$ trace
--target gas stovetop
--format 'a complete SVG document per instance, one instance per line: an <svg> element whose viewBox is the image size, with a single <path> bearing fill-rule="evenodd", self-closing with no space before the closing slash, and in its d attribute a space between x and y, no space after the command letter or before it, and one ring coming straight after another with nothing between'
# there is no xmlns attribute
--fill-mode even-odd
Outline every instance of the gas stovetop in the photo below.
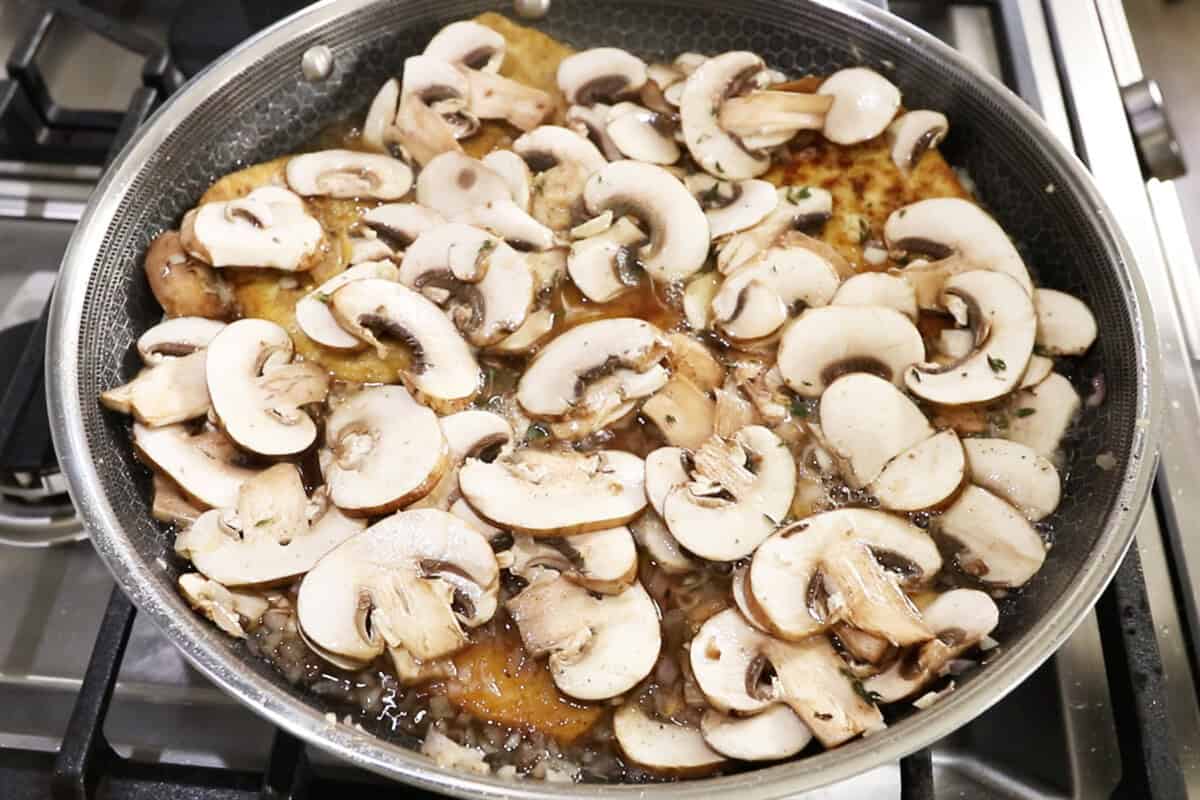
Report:
<svg viewBox="0 0 1200 800"><path fill-rule="evenodd" d="M0 53L9 53L9 81L0 81L0 542L0 672L0 797L112 797L288 797L354 792L357 797L394 796L398 789L305 747L208 684L150 624L137 618L86 541L60 542L81 537L42 435L40 315L68 237L107 155L189 73L292 6L291 0L186 4L170 0L47 3L0 0ZM1200 581L1200 536L1189 535L1197 496L1186 491L1200 473L1200 394L1192 359L1200 353L1200 278L1169 178L1179 165L1166 145L1152 90L1144 81L1119 0L977 0L962 2L893 2L891 9L951 43L1002 79L1043 115L1054 131L1089 163L1136 253L1156 307L1169 399L1157 499L1140 523L1135 550L1096 609L1050 661L995 707L933 748L812 795L829 800L872 798L1200 798L1200 720L1191 664ZM1131 106L1139 137L1133 137L1126 108Z"/></svg>

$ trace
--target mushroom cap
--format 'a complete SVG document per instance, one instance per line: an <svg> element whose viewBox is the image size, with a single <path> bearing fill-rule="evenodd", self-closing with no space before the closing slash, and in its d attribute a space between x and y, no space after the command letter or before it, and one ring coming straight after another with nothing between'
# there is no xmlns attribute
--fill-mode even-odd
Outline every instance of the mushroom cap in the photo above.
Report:
<svg viewBox="0 0 1200 800"><path fill-rule="evenodd" d="M572 105L565 114L565 120L568 128L591 141L608 160L613 161L621 159L623 155L609 136L607 129L609 112L613 106L602 103L597 103L590 106Z"/></svg>
<svg viewBox="0 0 1200 800"><path fill-rule="evenodd" d="M469 82L463 70L457 69L449 62L425 55L408 57L403 64L403 81L400 98L401 115L418 105L423 106L436 113L448 128L455 139L467 138L478 130L479 122L473 108L469 112L470 96Z"/></svg>
<svg viewBox="0 0 1200 800"><path fill-rule="evenodd" d="M829 304L834 305L867 306L881 306L895 309L915 322L918 315L918 307L915 292L910 284L901 277L885 273L867 272L852 276L841 283Z"/></svg>
<svg viewBox="0 0 1200 800"><path fill-rule="evenodd" d="M517 355L526 353L538 345L553 331L556 318L555 312L550 309L543 308L531 311L527 316L525 322L514 332L498 342L490 346L489 350L496 353Z"/></svg>
<svg viewBox="0 0 1200 800"><path fill-rule="evenodd" d="M754 53L734 50L705 60L689 75L683 88L679 104L682 129L686 145L692 156L705 171L717 177L736 180L755 177L767 171L771 162L769 155L749 152L741 142L721 127L719 113L722 103L747 83L747 79L765 69L762 59Z"/></svg>
<svg viewBox="0 0 1200 800"><path fill-rule="evenodd" d="M645 61L623 50L610 47L601 47L581 51L571 55L561 61L557 71L557 83L568 103L589 106L597 102L611 102L623 96L637 93L648 78Z"/></svg>
<svg viewBox="0 0 1200 800"><path fill-rule="evenodd" d="M635 268L637 259L633 249L647 239L645 235L628 217L622 217L604 231L572 243L567 260L567 271L573 282L588 299L598 303L607 302L637 286L638 278Z"/></svg>
<svg viewBox="0 0 1200 800"><path fill-rule="evenodd" d="M788 320L794 307L800 302L811 308L828 305L841 282L837 271L829 261L808 249L787 247L772 247L727 275L712 302L714 324L735 339L744 341L758 339L774 333Z"/></svg>
<svg viewBox="0 0 1200 800"><path fill-rule="evenodd" d="M513 439L512 427L506 419L498 414L480 409L470 409L440 418L439 422L446 440L451 461L457 464L468 458L486 458L490 451L511 444Z"/></svg>
<svg viewBox="0 0 1200 800"><path fill-rule="evenodd" d="M100 397L101 404L112 410L132 415L139 422L154 427L159 427L202 417L209 412L211 404L206 381L207 352L200 350L185 356L167 359L144 369L129 383L103 392Z"/></svg>
<svg viewBox="0 0 1200 800"><path fill-rule="evenodd" d="M774 634L783 638L797 640L820 633L827 628L830 620L819 618L810 606L812 579L823 567L827 553L845 552L852 545L868 547L877 559L885 554L903 564L910 582L919 584L932 579L943 564L936 543L925 532L904 520L886 513L865 509L840 509L815 515L774 534L760 545L751 562L749 577L750 594L761 613L761 619L770 625ZM850 587L838 585L844 593Z"/></svg>
<svg viewBox="0 0 1200 800"><path fill-rule="evenodd" d="M539 569L551 569L592 591L604 594L617 594L634 582L637 576L637 549L628 527L619 526L590 532L555 538L516 535L512 549L513 561L509 571L531 581Z"/></svg>
<svg viewBox="0 0 1200 800"><path fill-rule="evenodd" d="M1010 401L1010 407L1018 412L1010 417L1008 429L1004 430L1004 438L1026 445L1045 458L1055 460L1061 457L1059 450L1062 440L1080 412L1082 404L1079 396L1068 379L1053 371L1038 384L1015 393Z"/></svg>
<svg viewBox="0 0 1200 800"><path fill-rule="evenodd" d="M475 627L489 620L496 610L500 574L489 542L473 527L444 511L422 509L391 515L327 553L301 581L296 603L298 623L305 637L319 655L365 664L389 648L399 648L420 661L448 655L467 643L462 627Z"/></svg>
<svg viewBox="0 0 1200 800"><path fill-rule="evenodd" d="M150 328L139 337L136 344L137 351L145 364L154 365L175 358L185 357L197 351L205 349L212 340L225 326L225 322L194 316L184 316L166 320Z"/></svg>
<svg viewBox="0 0 1200 800"><path fill-rule="evenodd" d="M701 273L689 280L684 289L683 304L685 318L689 326L694 330L699 331L709 328L712 323L711 302L719 290L722 278L720 273L714 271Z"/></svg>
<svg viewBox="0 0 1200 800"><path fill-rule="evenodd" d="M708 255L708 222L695 199L675 176L658 166L632 161L619 161L608 164L593 174L586 183L583 196L588 213L594 216L610 210L619 215L631 215L640 220L651 241L639 250L639 259L652 278L661 281L673 281L685 278L702 269Z"/></svg>
<svg viewBox="0 0 1200 800"><path fill-rule="evenodd" d="M150 289L168 317L198 317L216 320L232 319L236 312L232 290L214 268L193 257L184 250L179 231L164 231L149 244L144 261L144 270Z"/></svg>
<svg viewBox="0 0 1200 800"><path fill-rule="evenodd" d="M1052 356L1074 356L1083 355L1095 340L1098 330L1095 318L1087 305L1073 295L1050 289L1039 288L1034 290L1033 299L1037 320L1036 344L1043 353Z"/></svg>
<svg viewBox="0 0 1200 800"><path fill-rule="evenodd" d="M776 208L755 225L731 235L721 247L717 257L717 268L723 274L727 274L750 260L767 248L779 242L780 237L788 235L789 244L810 246L837 266L840 276L849 277L853 274L848 265L837 264L832 257L837 252L831 248L827 249L803 238L797 238L788 234L792 232L818 230L832 215L833 201L831 192L822 188L789 186L776 190Z"/></svg>
<svg viewBox="0 0 1200 800"><path fill-rule="evenodd" d="M455 220L482 228L503 239L513 247L523 250L545 251L550 249L558 243L553 231L509 199L487 202L456 216Z"/></svg>
<svg viewBox="0 0 1200 800"><path fill-rule="evenodd" d="M662 516L667 496L675 489L686 484L690 479L691 454L681 447L663 447L655 450L648 454L645 461L645 488L648 502L658 515Z"/></svg>
<svg viewBox="0 0 1200 800"><path fill-rule="evenodd" d="M819 407L822 437L826 449L843 463L843 478L854 488L862 488L875 480L892 460L931 437L934 431L919 408L904 394L889 382L868 373L852 373L835 380L821 396Z"/></svg>
<svg viewBox="0 0 1200 800"><path fill-rule="evenodd" d="M508 187L511 199L522 211L529 211L530 188L532 176L528 166L520 155L510 150L493 150L482 157L481 162L501 178Z"/></svg>
<svg viewBox="0 0 1200 800"><path fill-rule="evenodd" d="M680 149L670 129L659 113L633 103L620 103L609 110L605 129L609 139L624 157L644 162L662 165L674 164L680 158Z"/></svg>
<svg viewBox="0 0 1200 800"><path fill-rule="evenodd" d="M180 241L189 254L214 267L238 266L272 268L288 271L303 271L311 267L325 237L320 223L308 214L303 200L293 192L279 186L263 186L238 199L205 203L185 215L181 228Z"/></svg>
<svg viewBox="0 0 1200 800"><path fill-rule="evenodd" d="M436 415L433 411L417 403L402 386L368 386L343 401L327 418L325 426L326 449L321 454L322 471L333 502L346 513L359 518L389 513L418 500L434 488L450 465L448 448Z"/></svg>
<svg viewBox="0 0 1200 800"><path fill-rule="evenodd" d="M500 69L506 54L506 41L503 35L488 27L470 20L464 20L447 24L431 38L424 51L424 55L443 61L477 70L495 73Z"/></svg>
<svg viewBox="0 0 1200 800"><path fill-rule="evenodd" d="M417 203L391 203L380 205L366 211L362 217L362 223L374 232L394 250L402 250L408 247L424 232L447 221L441 213Z"/></svg>
<svg viewBox="0 0 1200 800"><path fill-rule="evenodd" d="M289 158L286 168L286 176L289 187L298 194L305 196L326 196L338 198L372 198L382 200L397 200L409 192L413 182L413 171L407 164L387 155L335 149L302 154Z"/></svg>
<svg viewBox="0 0 1200 800"><path fill-rule="evenodd" d="M1024 444L1004 439L967 438L963 441L971 482L991 492L1019 509L1030 521L1039 521L1057 509L1061 495L1060 475L1052 463Z"/></svg>
<svg viewBox="0 0 1200 800"><path fill-rule="evenodd" d="M719 181L706 173L699 173L687 179L688 189L699 198L709 223L710 235L714 240L754 226L763 220L777 208L780 198L774 185L765 180L751 179L731 183Z"/></svg>
<svg viewBox="0 0 1200 800"><path fill-rule="evenodd" d="M832 96L834 101L825 118L823 133L828 140L843 145L850 145L870 140L883 133L891 122L900 106L901 94L896 86L873 70L860 66L837 71L824 81L818 90L818 94Z"/></svg>
<svg viewBox="0 0 1200 800"><path fill-rule="evenodd" d="M433 157L424 167L417 178L416 197L420 204L431 208L449 218L453 218L477 206L490 202L512 199L507 182L497 174L478 160L456 151L448 151Z"/></svg>
<svg viewBox="0 0 1200 800"><path fill-rule="evenodd" d="M630 690L649 674L658 658L661 647L660 619L655 604L640 583L635 582L617 595L597 595L552 571L546 573L505 604L517 626L527 652L536 658L547 653L552 677L558 689L574 698L593 701L611 698Z"/></svg>
<svg viewBox="0 0 1200 800"><path fill-rule="evenodd" d="M925 110L914 110L902 114L889 126L888 131L891 141L891 155L893 163L903 172L907 173L913 169L928 150L936 148L947 135L949 127L949 123L945 115L935 111Z"/></svg>
<svg viewBox="0 0 1200 800"><path fill-rule="evenodd" d="M933 402L949 405L985 402L1006 394L1016 387L1024 373L1033 349L1036 329L1036 318L1031 298L1016 280L1003 273L983 269L958 274L947 280L943 289L943 304L952 311L959 306L965 307L970 327L975 332L975 349L963 359L944 366L917 364L905 372L906 386L916 395Z"/></svg>
<svg viewBox="0 0 1200 800"><path fill-rule="evenodd" d="M581 168L588 176L604 167L608 162L592 142L574 131L560 126L543 125L518 137L512 144L512 151L524 159L533 172L544 172L557 165L574 164Z"/></svg>
<svg viewBox="0 0 1200 800"><path fill-rule="evenodd" d="M530 363L518 383L517 400L525 411L534 416L546 418L559 418L569 415L585 391L587 384L621 368L642 373L657 364L667 352L669 343L662 331L652 324L636 318L621 317L606 319L579 325L558 336L542 348Z"/></svg>
<svg viewBox="0 0 1200 800"><path fill-rule="evenodd" d="M730 758L746 761L770 761L791 757L804 749L813 738L811 730L789 705L775 704L762 712L746 718L730 716L716 711L706 711L701 720L701 730L707 744L718 752Z"/></svg>
<svg viewBox="0 0 1200 800"><path fill-rule="evenodd" d="M644 461L626 451L602 450L587 454L526 449L499 458L490 463L468 458L459 472L460 488L465 498L480 516L497 526L537 536L569 535L618 526L634 518L646 506Z"/></svg>
<svg viewBox="0 0 1200 800"><path fill-rule="evenodd" d="M1041 537L1026 518L1014 507L990 492L975 485L967 485L956 500L933 523L940 534L956 541L962 548L957 557L960 568L987 584L1008 587L1022 586L1037 573L1045 559L1047 547Z"/></svg>
<svg viewBox="0 0 1200 800"><path fill-rule="evenodd" d="M133 445L140 458L169 477L188 498L204 508L219 508L235 506L241 484L255 475L257 471L238 465L244 458L224 433L211 428L195 433L183 424L151 428L135 422L133 426Z"/></svg>
<svg viewBox="0 0 1200 800"><path fill-rule="evenodd" d="M668 574L683 574L697 569L699 564L685 552L671 534L665 523L657 513L651 510L644 513L630 523L628 527L637 543L650 557L658 567Z"/></svg>
<svg viewBox="0 0 1200 800"><path fill-rule="evenodd" d="M709 746L698 728L649 718L636 702L627 702L613 714L613 731L622 753L629 761L653 772L678 776L696 776L718 769L727 759Z"/></svg>
<svg viewBox="0 0 1200 800"><path fill-rule="evenodd" d="M708 700L718 711L726 713L734 712L746 715L762 712L778 701L776 687L764 680L767 663L762 653L769 636L750 625L737 609L730 608L708 618L693 637L688 649L692 673L700 689Z"/></svg>
<svg viewBox="0 0 1200 800"><path fill-rule="evenodd" d="M951 428L928 438L892 459L867 488L879 501L882 508L907 512L925 510L938 506L953 495L960 487L967 473L963 444Z"/></svg>
<svg viewBox="0 0 1200 800"><path fill-rule="evenodd" d="M747 556L772 533L789 511L795 488L795 463L790 452L775 433L763 426L749 426L739 431L730 441L715 437L693 454L692 481L669 492L663 504L663 519L678 542L690 552L709 560L730 561Z"/></svg>
<svg viewBox="0 0 1200 800"><path fill-rule="evenodd" d="M715 403L708 395L687 378L681 375L675 375L657 392L643 403L640 414L652 422L670 445L695 449L700 447L713 435L715 420Z"/></svg>
<svg viewBox="0 0 1200 800"><path fill-rule="evenodd" d="M154 519L182 528L190 526L204 511L184 494L172 480L156 470L153 475L153 497L151 515Z"/></svg>
<svg viewBox="0 0 1200 800"><path fill-rule="evenodd" d="M285 329L274 323L261 319L245 318L230 324L212 340L207 351L206 378L213 411L227 435L242 448L267 456L291 455L305 450L316 439L316 425L303 406L324 400L329 386L329 375L312 363L302 362L290 363L293 355L293 344Z"/></svg>
<svg viewBox="0 0 1200 800"><path fill-rule="evenodd" d="M395 281L399 275L396 265L389 261L367 261L348 268L327 281L297 301L295 309L296 322L305 335L322 346L340 350L354 350L365 346L362 341L344 330L330 311L329 300L336 291L352 281L372 278L391 281Z"/></svg>
<svg viewBox="0 0 1200 800"><path fill-rule="evenodd" d="M1019 385L1020 389L1027 389L1037 385L1047 378L1054 368L1054 360L1034 353L1031 358Z"/></svg>
<svg viewBox="0 0 1200 800"><path fill-rule="evenodd" d="M380 341L380 337L398 341L411 352L413 361L405 373L410 388L418 393L418 398L445 413L460 409L470 403L480 388L482 374L471 350L452 322L438 307L418 293L398 283L374 279L351 282L334 293L331 303L334 314L344 328L385 354L392 342Z"/></svg>
<svg viewBox="0 0 1200 800"><path fill-rule="evenodd" d="M788 387L803 397L819 397L833 380L849 372L870 372L899 385L908 366L924 360L924 342L913 322L899 312L889 308L839 305L808 309L785 330L779 344L778 367Z"/></svg>
<svg viewBox="0 0 1200 800"><path fill-rule="evenodd" d="M535 128L555 111L555 100L549 93L503 76L489 72L469 69L463 69L469 84L471 114L482 119L503 119L519 129L527 131Z"/></svg>
<svg viewBox="0 0 1200 800"><path fill-rule="evenodd" d="M361 129L360 140L367 149L373 152L384 153L388 152L388 130L395 120L397 113L400 95L400 82L393 77L383 83L370 104Z"/></svg>

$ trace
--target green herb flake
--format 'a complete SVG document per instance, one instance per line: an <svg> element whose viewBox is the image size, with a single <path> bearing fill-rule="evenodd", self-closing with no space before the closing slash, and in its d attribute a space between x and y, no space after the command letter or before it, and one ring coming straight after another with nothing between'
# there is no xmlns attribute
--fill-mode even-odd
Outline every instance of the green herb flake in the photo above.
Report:
<svg viewBox="0 0 1200 800"><path fill-rule="evenodd" d="M322 303L327 304L330 302L331 298L329 294L322 292L316 292L314 296L316 300Z"/></svg>
<svg viewBox="0 0 1200 800"><path fill-rule="evenodd" d="M670 425L674 425L677 421L676 417L671 414L666 414L665 419L666 423Z"/></svg>
<svg viewBox="0 0 1200 800"><path fill-rule="evenodd" d="M804 419L809 416L810 410L806 401L802 398L797 396L792 398L790 406L791 413L793 417Z"/></svg>
<svg viewBox="0 0 1200 800"><path fill-rule="evenodd" d="M993 357L989 355L987 358L987 362L990 368L993 372L998 373L1006 370L1007 368L1006 362L1002 359Z"/></svg>
<svg viewBox="0 0 1200 800"><path fill-rule="evenodd" d="M874 691L867 690L863 683L860 679L847 669L840 670L845 677L849 680L855 692L865 701L871 704L877 704L882 700L882 696Z"/></svg>
<svg viewBox="0 0 1200 800"><path fill-rule="evenodd" d="M255 528L260 528L271 524L276 520L272 517L259 520L255 523Z"/></svg>
<svg viewBox="0 0 1200 800"><path fill-rule="evenodd" d="M550 437L550 432L546 427L539 423L533 423L528 428L525 437L527 442L535 442Z"/></svg>
<svg viewBox="0 0 1200 800"><path fill-rule="evenodd" d="M1019 418L1024 418L1032 415L1036 413L1036 409L1027 407L1023 407L1015 410L1015 415Z"/></svg>
<svg viewBox="0 0 1200 800"><path fill-rule="evenodd" d="M797 204L801 201L809 199L812 194L808 186L803 187L792 187L788 189L786 196L789 203Z"/></svg>
<svg viewBox="0 0 1200 800"><path fill-rule="evenodd" d="M860 217L858 221L859 225L859 243L864 244L870 239L871 231L870 223L864 218Z"/></svg>

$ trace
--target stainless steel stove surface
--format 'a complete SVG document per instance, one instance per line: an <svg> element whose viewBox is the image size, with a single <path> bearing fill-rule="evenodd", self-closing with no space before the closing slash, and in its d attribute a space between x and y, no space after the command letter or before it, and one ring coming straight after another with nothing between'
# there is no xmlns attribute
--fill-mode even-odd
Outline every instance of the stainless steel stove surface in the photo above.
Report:
<svg viewBox="0 0 1200 800"><path fill-rule="evenodd" d="M1200 537L1189 536L1187 524L1195 519L1187 481L1200 476L1200 408L1191 354L1200 354L1200 322L1179 313L1179 297L1200 298L1200 280L1170 183L1143 180L1117 87L1142 79L1118 0L995 0L989 3L894 2L892 9L950 42L1021 92L1066 142L1079 147L1126 230L1148 279L1164 339L1164 365L1171 399L1158 507L1147 511L1137 539L1163 675L1132 675L1102 643L1101 626L1092 614L1054 658L1004 701L931 750L936 798L1055 798L1144 797L1146 788L1131 777L1129 759L1149 758L1154 742L1136 741L1131 755L1125 727L1158 718L1166 727L1139 737L1162 737L1168 756L1178 760L1190 797L1200 797L1200 721L1183 620L1195 621L1195 571L1200 569ZM49 548L0 547L0 769L5 751L55 752L66 732L114 584L86 541ZM103 736L128 763L229 767L229 797L253 797L277 739L273 727L207 683L149 623L136 620L122 660L111 707L103 718ZM9 307L10 317L34 318L98 168L58 161L56 165L0 160L0 322L7 304L25 285L24 312ZM48 47L43 69L61 100L123 110L140 85L138 68L145 55L131 56L78 29L57 32L59 50ZM911 797L911 764L884 767L811 795L830 799ZM119 3L134 28L161 43L179 3ZM0 53L8 53L25 27L36 23L42 10L32 3L0 0ZM0 778L0 797L41 795L48 783L18 759L7 789ZM1164 689L1166 706L1129 715L1128 702L1148 680ZM1101 607L1102 625L1120 627L1119 600ZM317 775L341 772L330 760L310 750ZM146 797L186 796L151 780ZM164 780L196 781L195 775L175 769Z"/></svg>

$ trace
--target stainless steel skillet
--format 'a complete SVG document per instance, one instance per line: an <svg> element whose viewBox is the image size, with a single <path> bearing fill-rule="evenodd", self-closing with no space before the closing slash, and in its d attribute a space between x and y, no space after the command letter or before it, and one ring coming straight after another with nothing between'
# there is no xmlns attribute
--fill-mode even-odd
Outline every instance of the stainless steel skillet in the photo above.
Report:
<svg viewBox="0 0 1200 800"><path fill-rule="evenodd" d="M132 342L160 313L142 277L141 257L154 234L175 224L213 179L242 166L293 151L331 121L363 108L379 85L446 22L502 6L479 0L326 0L259 34L199 75L152 118L118 158L96 191L67 251L53 309L47 365L55 442L75 500L96 546L126 593L211 679L271 721L354 764L424 787L465 797L570 797L643 794L679 798L726 794L747 800L796 794L890 762L949 733L994 703L1055 651L1090 608L1122 559L1150 487L1158 416L1157 345L1145 292L1120 234L1082 166L1016 97L935 39L887 14L853 0L679 0L557 4L539 26L577 47L612 43L647 56L749 48L790 74L823 73L858 62L883 71L904 90L906 106L942 109L953 123L944 155L972 177L979 195L1018 243L1041 284L1069 291L1088 302L1098 319L1102 336L1078 369L1080 378L1103 372L1108 392L1103 405L1087 411L1070 443L1072 469L1065 475L1064 501L1052 519L1056 545L1036 579L1005 604L999 651L936 705L872 737L818 756L722 778L656 786L567 786L480 778L438 768L405 747L326 721L320 701L291 687L276 672L191 612L174 589L180 565L172 555L170 537L150 520L148 474L133 458L124 423L99 409L99 390L121 383L135 370ZM334 55L333 73L322 83L304 81L300 57L315 44L327 45ZM1103 453L1117 462L1110 470L1096 465Z"/></svg>

